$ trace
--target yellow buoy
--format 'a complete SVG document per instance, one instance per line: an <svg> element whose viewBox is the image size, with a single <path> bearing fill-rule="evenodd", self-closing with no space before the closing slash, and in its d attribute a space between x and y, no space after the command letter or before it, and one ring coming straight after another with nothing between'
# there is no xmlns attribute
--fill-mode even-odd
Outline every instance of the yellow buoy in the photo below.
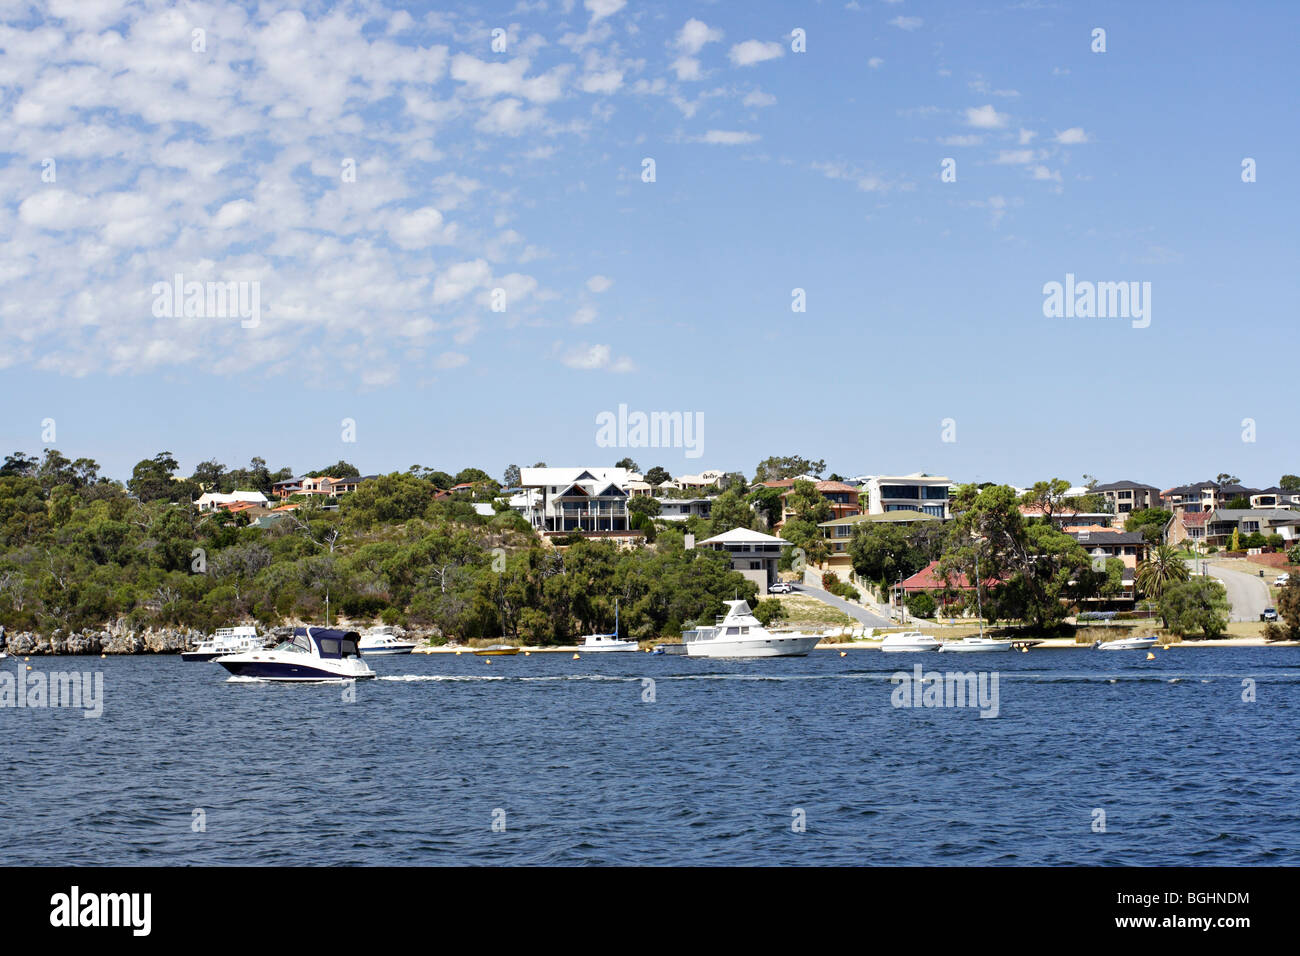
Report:
<svg viewBox="0 0 1300 956"><path fill-rule="evenodd" d="M491 658L485 657L483 659L485 663L490 664L491 662Z"/></svg>
<svg viewBox="0 0 1300 956"><path fill-rule="evenodd" d="M32 669L32 668L29 664L26 668L27 671L31 671Z"/></svg>
<svg viewBox="0 0 1300 956"><path fill-rule="evenodd" d="M1148 660L1152 660L1156 659L1154 654L1149 652L1146 659Z"/></svg>
<svg viewBox="0 0 1300 956"><path fill-rule="evenodd" d="M530 652L528 651L526 651L524 652L525 656L530 656Z"/></svg>
<svg viewBox="0 0 1300 956"><path fill-rule="evenodd" d="M576 660L580 659L580 655L578 653L574 653L574 654L572 659Z"/></svg>
<svg viewBox="0 0 1300 956"><path fill-rule="evenodd" d="M455 653L456 656L460 656L462 652L458 650Z"/></svg>
<svg viewBox="0 0 1300 956"><path fill-rule="evenodd" d="M1019 649L1024 653L1027 653L1029 649L1027 646L1023 646Z"/></svg>
<svg viewBox="0 0 1300 956"><path fill-rule="evenodd" d="M101 659L106 659L106 654L102 653L101 654Z"/></svg>
<svg viewBox="0 0 1300 956"><path fill-rule="evenodd" d="M26 662L30 662L30 657L25 657L24 660Z"/></svg>
<svg viewBox="0 0 1300 956"><path fill-rule="evenodd" d="M840 653L840 657L842 658L847 656L847 652L845 651L841 651Z"/></svg>

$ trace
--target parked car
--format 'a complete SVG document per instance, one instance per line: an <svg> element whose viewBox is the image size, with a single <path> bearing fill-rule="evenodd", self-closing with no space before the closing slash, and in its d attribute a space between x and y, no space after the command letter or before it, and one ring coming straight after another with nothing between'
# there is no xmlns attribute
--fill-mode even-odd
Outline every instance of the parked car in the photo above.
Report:
<svg viewBox="0 0 1300 956"><path fill-rule="evenodd" d="M1284 572L1276 577L1274 581L1274 585L1280 587L1286 586L1290 581L1290 574Z"/></svg>
<svg viewBox="0 0 1300 956"><path fill-rule="evenodd" d="M1260 614L1260 620L1266 622L1276 622L1278 618L1277 610L1273 607L1268 607Z"/></svg>
<svg viewBox="0 0 1300 956"><path fill-rule="evenodd" d="M768 591L773 594L779 594L792 593L795 589L790 583L779 581L769 586Z"/></svg>

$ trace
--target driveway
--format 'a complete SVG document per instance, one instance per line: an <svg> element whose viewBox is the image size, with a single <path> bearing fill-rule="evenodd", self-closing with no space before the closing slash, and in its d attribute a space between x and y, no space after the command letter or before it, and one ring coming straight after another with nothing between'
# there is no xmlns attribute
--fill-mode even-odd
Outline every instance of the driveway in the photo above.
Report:
<svg viewBox="0 0 1300 956"><path fill-rule="evenodd" d="M1230 606L1230 621L1243 621L1258 622L1262 611L1272 604L1266 578L1229 569L1216 564L1211 561L1209 565L1209 575L1224 585ZM1199 571L1203 561L1188 561L1194 574ZM1270 569L1264 568L1267 575Z"/></svg>
<svg viewBox="0 0 1300 956"><path fill-rule="evenodd" d="M893 626L889 620L817 587L812 586L806 583L797 584L795 593L806 595L822 602L850 616L866 626L877 628Z"/></svg>

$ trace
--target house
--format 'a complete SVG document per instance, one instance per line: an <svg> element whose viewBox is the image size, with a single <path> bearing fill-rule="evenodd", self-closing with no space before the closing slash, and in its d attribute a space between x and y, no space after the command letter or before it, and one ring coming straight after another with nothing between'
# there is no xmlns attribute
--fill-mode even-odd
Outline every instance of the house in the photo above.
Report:
<svg viewBox="0 0 1300 956"><path fill-rule="evenodd" d="M848 545L852 537L854 529L862 522L881 523L908 523L937 520L934 516L918 511L895 511L877 515L860 514L829 520L818 524L830 555L822 566L839 572L852 568L852 561L848 551Z"/></svg>
<svg viewBox="0 0 1300 956"><path fill-rule="evenodd" d="M1185 544L1193 548L1202 548L1205 543L1206 522L1212 512L1206 511L1184 511L1175 512L1166 532L1168 544L1176 546Z"/></svg>
<svg viewBox="0 0 1300 956"><path fill-rule="evenodd" d="M1163 506L1176 513L1204 511L1211 511L1217 508L1223 508L1237 498L1249 499L1261 492L1257 489L1253 489L1237 484L1220 484L1211 480L1180 486L1163 491L1160 496Z"/></svg>
<svg viewBox="0 0 1300 956"><path fill-rule="evenodd" d="M1277 486L1256 492L1249 497L1251 509L1275 509L1279 508L1300 509L1300 492L1289 491Z"/></svg>
<svg viewBox="0 0 1300 956"><path fill-rule="evenodd" d="M778 564L784 548L791 547L791 542L760 531L741 528L735 528L700 542L699 547L725 552L730 556L732 568L757 585L761 595L776 580Z"/></svg>
<svg viewBox="0 0 1300 956"><path fill-rule="evenodd" d="M865 490L867 504L862 510L867 513L878 514L894 511L915 510L945 520L951 517L949 505L949 494L952 483L947 477L929 475L925 473L916 473L904 476L865 476L860 491Z"/></svg>
<svg viewBox="0 0 1300 956"><path fill-rule="evenodd" d="M1236 530L1240 538L1258 532L1266 536L1277 533L1282 536L1289 548L1300 536L1297 530L1300 526L1300 513L1289 509L1238 509L1216 508L1207 515L1204 539L1207 546L1211 545L1222 548L1231 545L1232 532Z"/></svg>
<svg viewBox="0 0 1300 956"><path fill-rule="evenodd" d="M264 506L268 504L268 498L259 491L236 491L229 493L206 492L193 502L199 511L215 511L223 506L227 506L237 503Z"/></svg>
<svg viewBox="0 0 1300 956"><path fill-rule="evenodd" d="M1089 527L1093 526L1110 527L1115 519L1114 514L1107 512L1083 512L1066 506L1053 511L1051 517L1052 524L1059 529L1071 527ZM1027 519L1044 518L1045 512L1041 507L1033 505L1023 505L1018 508L1022 516Z"/></svg>
<svg viewBox="0 0 1300 956"><path fill-rule="evenodd" d="M706 497L699 498L655 498L661 507L657 517L671 521L681 521L693 516L704 518L710 518L713 499Z"/></svg>
<svg viewBox="0 0 1300 956"><path fill-rule="evenodd" d="M815 489L830 503L833 519L850 517L860 513L858 489L841 481L816 481ZM778 527L793 516L794 512L788 505L789 496L793 493L793 480L790 487L782 493L782 515Z"/></svg>
<svg viewBox="0 0 1300 956"><path fill-rule="evenodd" d="M682 490L701 490L711 489L715 491L719 490L722 479L725 473L719 470L706 470L697 475L681 475L662 484L660 488Z"/></svg>
<svg viewBox="0 0 1300 956"><path fill-rule="evenodd" d="M1089 554L1094 560L1099 559L1118 558L1123 562L1126 568L1135 569L1139 563L1146 560L1148 545L1146 538L1141 532L1127 532L1096 526L1094 527L1069 529L1065 532L1075 539Z"/></svg>
<svg viewBox="0 0 1300 956"><path fill-rule="evenodd" d="M579 534L589 536L636 536L641 533L631 529L627 507L628 493L624 488L629 471L622 468L543 467L539 468L522 468L520 485L524 489L523 514L533 527L544 535Z"/></svg>
<svg viewBox="0 0 1300 956"><path fill-rule="evenodd" d="M1110 506L1110 511L1114 514L1124 514L1134 511L1162 507L1160 488L1154 486L1127 480L1095 485L1089 493L1103 495Z"/></svg>
<svg viewBox="0 0 1300 956"><path fill-rule="evenodd" d="M328 476L303 476L278 482L272 485L272 493L284 501L294 495L302 495L321 496L333 498L356 490L362 482L376 478L378 475L361 476L337 478Z"/></svg>

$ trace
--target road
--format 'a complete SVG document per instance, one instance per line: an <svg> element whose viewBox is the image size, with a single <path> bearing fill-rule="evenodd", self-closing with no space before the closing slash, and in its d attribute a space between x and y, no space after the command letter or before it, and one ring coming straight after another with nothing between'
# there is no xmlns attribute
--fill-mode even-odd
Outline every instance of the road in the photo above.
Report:
<svg viewBox="0 0 1300 956"><path fill-rule="evenodd" d="M796 585L796 593L806 595L822 602L850 616L866 626L879 628L893 626L887 618L880 616L817 587L803 583Z"/></svg>
<svg viewBox="0 0 1300 956"><path fill-rule="evenodd" d="M1209 575L1224 585L1230 606L1230 621L1247 621L1258 622L1262 611L1272 604L1266 578L1228 569L1210 561ZM1194 573L1199 570L1202 561L1188 561ZM1270 573L1270 569L1264 568L1266 575Z"/></svg>

